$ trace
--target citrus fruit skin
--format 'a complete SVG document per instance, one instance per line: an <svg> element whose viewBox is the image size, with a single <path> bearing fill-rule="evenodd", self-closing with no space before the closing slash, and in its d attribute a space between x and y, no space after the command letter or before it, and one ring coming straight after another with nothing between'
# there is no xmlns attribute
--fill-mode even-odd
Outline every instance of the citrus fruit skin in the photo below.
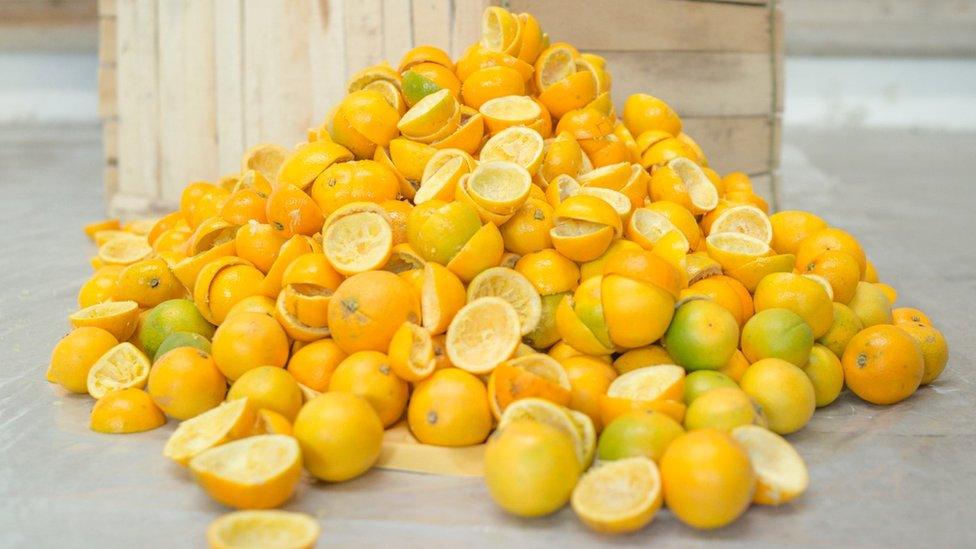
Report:
<svg viewBox="0 0 976 549"><path fill-rule="evenodd" d="M613 361L613 366L620 375L639 368L661 364L673 364L674 360L662 346L655 344L627 351L623 353Z"/></svg>
<svg viewBox="0 0 976 549"><path fill-rule="evenodd" d="M811 381L814 388L816 404L817 408L826 406L836 400L844 386L844 376L843 367L839 358L827 347L817 344L811 349L810 357L803 369Z"/></svg>
<svg viewBox="0 0 976 549"><path fill-rule="evenodd" d="M487 391L484 384L472 374L457 368L448 367L439 370L416 386L410 400L407 415L410 428L415 437L422 443L443 446L467 446L484 442L493 426L493 419L489 404Z"/></svg>
<svg viewBox="0 0 976 549"><path fill-rule="evenodd" d="M294 437L279 435L257 435L226 443L209 449L192 458L189 467L199 485L215 500L227 506L242 509L262 509L278 507L292 496L301 477L302 467L301 451Z"/></svg>
<svg viewBox="0 0 976 549"><path fill-rule="evenodd" d="M262 366L271 366L282 368L286 365L289 353L288 337L283 329L275 319L261 313L240 313L229 318L215 331L212 342L213 358L220 371L232 382L249 370Z"/></svg>
<svg viewBox="0 0 976 549"><path fill-rule="evenodd" d="M233 383L227 395L227 400L232 400L247 397L257 410L266 409L280 414L290 421L293 421L303 403L302 393L297 383L289 373L281 368L270 366L262 366L247 371Z"/></svg>
<svg viewBox="0 0 976 549"><path fill-rule="evenodd" d="M815 338L820 337L828 331L833 321L833 311L832 302L826 290L816 281L794 273L773 273L764 277L755 290L754 299L755 308L757 312L772 308L785 308L794 312L809 324Z"/></svg>
<svg viewBox="0 0 976 549"><path fill-rule="evenodd" d="M809 474L803 459L786 439L762 427L750 425L736 427L730 434L747 451L757 478L757 488L753 499L754 503L762 505L778 505L789 502L803 494L809 486Z"/></svg>
<svg viewBox="0 0 976 549"><path fill-rule="evenodd" d="M781 254L786 253L795 254L801 241L807 237L827 227L827 223L822 219L812 213L801 211L789 210L775 213L770 218L770 222L773 228L773 238L771 245L776 252Z"/></svg>
<svg viewBox="0 0 976 549"><path fill-rule="evenodd" d="M135 388L128 388L109 393L97 401L92 409L90 420L90 428L94 431L103 433L118 434L140 432L154 429L166 423L166 418L147 393L141 389Z"/></svg>
<svg viewBox="0 0 976 549"><path fill-rule="evenodd" d="M118 276L114 298L121 301L126 300L136 301L142 307L152 307L167 300L181 297L184 293L183 287L163 260L155 257L137 262L124 268Z"/></svg>
<svg viewBox="0 0 976 549"><path fill-rule="evenodd" d="M807 323L798 315L790 310L782 308L761 310L746 323L742 330L741 347L743 354L751 363L767 358L779 358L798 366L806 365L814 341L813 332Z"/></svg>
<svg viewBox="0 0 976 549"><path fill-rule="evenodd" d="M741 425L758 424L763 426L766 422L762 413L748 395L737 387L719 387L705 393L689 404L684 420L684 426L687 431L706 428L712 428L727 432Z"/></svg>
<svg viewBox="0 0 976 549"><path fill-rule="evenodd" d="M314 546L320 533L320 528L315 520L307 514L274 510L249 510L229 513L225 514L213 521L207 530L206 537L208 545L213 549L232 549L252 545L258 547L267 547L274 544L303 549L309 549Z"/></svg>
<svg viewBox="0 0 976 549"><path fill-rule="evenodd" d="M570 295L569 292L565 292L541 296L541 300L542 310L539 323L534 330L523 337L525 343L538 350L544 350L552 346L560 340L560 336L555 319L556 311L560 303L565 296Z"/></svg>
<svg viewBox="0 0 976 549"><path fill-rule="evenodd" d="M211 353L211 342L205 337L199 334L190 332L174 332L164 339L157 349L154 358L154 362L164 355L168 351L181 347L192 347L209 354Z"/></svg>
<svg viewBox="0 0 976 549"><path fill-rule="evenodd" d="M631 457L644 456L659 463L669 445L685 432L681 425L675 420L663 413L634 411L622 414L604 428L600 436L597 449L597 457L602 461L609 461Z"/></svg>
<svg viewBox="0 0 976 549"><path fill-rule="evenodd" d="M719 371L709 370L700 370L689 373L685 378L684 395L683 397L685 404L690 406L694 400L706 393L716 388L725 387L738 388L736 381L726 374Z"/></svg>
<svg viewBox="0 0 976 549"><path fill-rule="evenodd" d="M849 343L842 358L845 382L850 390L863 400L875 404L883 405L896 403L911 396L919 386L924 376L925 366L924 357L917 341L901 327L889 325L879 325L866 328L857 334Z"/></svg>
<svg viewBox="0 0 976 549"><path fill-rule="evenodd" d="M848 343L857 333L861 331L864 327L860 319L852 309L846 305L838 303L834 303L834 320L829 330L822 336L815 341L826 347L838 357L842 357Z"/></svg>
<svg viewBox="0 0 976 549"><path fill-rule="evenodd" d="M861 275L858 263L850 254L837 250L828 250L815 257L811 262L800 268L805 273L820 275L828 281L832 289L834 301L847 304L853 297Z"/></svg>
<svg viewBox="0 0 976 549"><path fill-rule="evenodd" d="M874 284L862 281L858 283L853 296L848 305L854 312L865 328L881 324L892 324L894 320L891 309L891 304L883 291Z"/></svg>
<svg viewBox="0 0 976 549"><path fill-rule="evenodd" d="M594 423L597 430L602 427L601 423L599 402L600 398L606 391L610 384L617 376L616 371L604 362L593 358L583 357L571 357L562 361L561 364L569 379L572 391L569 407L575 410L585 413Z"/></svg>
<svg viewBox="0 0 976 549"><path fill-rule="evenodd" d="M684 434L671 443L661 461L661 474L666 505L682 522L699 529L715 529L733 522L749 507L756 487L756 478L747 453L729 434L713 429L702 429Z"/></svg>
<svg viewBox="0 0 976 549"><path fill-rule="evenodd" d="M350 355L340 363L332 374L329 385L329 391L349 392L365 399L374 409L385 427L392 425L401 417L406 406L409 388L407 383L394 373L390 364L390 359L386 354L374 351L359 351Z"/></svg>
<svg viewBox="0 0 976 549"><path fill-rule="evenodd" d="M322 339L303 346L290 357L287 367L288 372L300 383L318 392L324 392L328 390L328 384L335 369L348 355L338 347L332 339Z"/></svg>
<svg viewBox="0 0 976 549"><path fill-rule="evenodd" d="M147 391L154 401L167 416L180 420L186 420L217 406L223 401L227 391L227 382L209 354L191 347L180 347L165 354L151 368L148 380Z"/></svg>
<svg viewBox="0 0 976 549"><path fill-rule="evenodd" d="M102 355L107 352L118 344L117 339L109 332L100 328L90 327L82 327L74 330L59 341L55 346L52 352L50 366L53 378L64 388L74 393L87 393L87 380L89 371Z"/></svg>
<svg viewBox="0 0 976 549"><path fill-rule="evenodd" d="M919 323L925 325L932 325L932 322L924 312L916 308L908 307L900 307L892 310L893 320L895 324L900 324L904 322L915 323Z"/></svg>
<svg viewBox="0 0 976 549"><path fill-rule="evenodd" d="M354 275L345 280L334 293L328 305L328 322L334 342L347 353L368 350L383 352L388 350L390 341L401 324L407 321L418 323L421 319L419 301L415 291L408 282L393 273L384 271L371 271Z"/></svg>
<svg viewBox="0 0 976 549"><path fill-rule="evenodd" d="M816 395L813 385L808 377L799 367L778 358L767 358L752 364L745 373L740 383L741 387L761 408L766 417L769 429L774 432L783 435L798 431L811 419L816 406Z"/></svg>
<svg viewBox="0 0 976 549"><path fill-rule="evenodd" d="M576 453L568 437L556 428L547 424L530 420L516 420L501 430L489 442L484 456L485 481L492 499L505 511L522 517L534 517L548 515L562 508L568 501L580 474L580 467Z"/></svg>
<svg viewBox="0 0 976 549"><path fill-rule="evenodd" d="M659 471L654 462L645 457L635 457L606 464L590 469L580 480L572 495L571 504L578 518L593 531L613 534L633 532L639 530L652 521L663 502Z"/></svg>
<svg viewBox="0 0 976 549"><path fill-rule="evenodd" d="M936 380L944 370L948 359L948 348L946 340L942 333L931 325L917 322L902 322L897 325L904 330L917 341L922 352L925 366L921 385L929 384Z"/></svg>
<svg viewBox="0 0 976 549"><path fill-rule="evenodd" d="M714 302L703 300L692 300L678 308L665 336L665 345L668 352L678 364L689 370L716 370L725 365L735 352L739 338L738 322L726 309Z"/></svg>
<svg viewBox="0 0 976 549"><path fill-rule="evenodd" d="M339 482L352 479L366 472L378 459L382 444L383 426L377 414L366 400L350 393L332 392L322 394L305 403L293 424L294 436L301 446L305 467L316 477L327 482Z"/></svg>
<svg viewBox="0 0 976 549"><path fill-rule="evenodd" d="M148 356L155 356L159 346L169 335L175 332L188 332L198 334L208 339L213 337L215 328L200 313L192 301L187 299L172 299L161 303L153 308L145 318L139 330L139 339Z"/></svg>

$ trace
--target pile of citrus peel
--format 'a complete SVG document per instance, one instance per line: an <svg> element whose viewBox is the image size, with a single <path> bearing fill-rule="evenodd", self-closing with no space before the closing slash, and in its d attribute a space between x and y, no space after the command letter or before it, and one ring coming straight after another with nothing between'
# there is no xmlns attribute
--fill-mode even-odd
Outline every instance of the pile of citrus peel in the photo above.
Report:
<svg viewBox="0 0 976 549"><path fill-rule="evenodd" d="M384 63L356 73L342 102L294 149L263 143L246 152L239 173L185 187L177 210L156 220L102 221L85 228L99 247L93 276L82 287L71 331L54 349L47 378L67 390L95 397L90 427L102 433L132 433L179 421L162 454L188 467L202 489L225 506L246 510L218 518L206 535L216 548L285 541L288 546L313 546L320 528L308 515L267 510L288 501L305 471L325 482L344 482L370 470L380 453L384 430L404 422L420 444L454 447L487 444L483 464L488 493L501 508L520 516L548 515L569 504L584 524L600 532L630 532L647 526L663 503L677 518L695 528L717 528L735 521L751 504L779 505L803 494L809 479L805 463L786 439L846 388L868 403L898 403L938 377L947 362L947 342L921 310L892 307L898 294L882 282L855 237L811 213L787 210L773 214L743 173L717 174L667 103L644 93L629 96L618 116L610 97L611 78L603 59L549 39L533 16L490 6L483 15L482 38L455 61L435 46L409 50L396 69Z"/></svg>

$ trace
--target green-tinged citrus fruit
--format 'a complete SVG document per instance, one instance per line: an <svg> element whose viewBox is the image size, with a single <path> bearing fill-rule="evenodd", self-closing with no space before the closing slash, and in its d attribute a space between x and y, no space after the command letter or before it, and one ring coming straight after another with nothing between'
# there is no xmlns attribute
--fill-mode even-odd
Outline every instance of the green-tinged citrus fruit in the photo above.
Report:
<svg viewBox="0 0 976 549"><path fill-rule="evenodd" d="M670 443L685 432L682 426L668 415L652 411L635 411L622 414L604 428L599 438L597 456L602 462L637 456L645 456L658 463Z"/></svg>
<svg viewBox="0 0 976 549"><path fill-rule="evenodd" d="M741 345L743 353L751 363L767 358L778 358L799 366L805 365L814 342L813 332L807 323L797 314L785 308L773 308L758 312L743 326Z"/></svg>
<svg viewBox="0 0 976 549"><path fill-rule="evenodd" d="M733 315L725 308L712 301L699 299L687 302L677 310L665 336L665 342L668 352L678 364L689 370L698 370L702 369L715 370L724 366L732 356L737 348L739 333L738 323Z"/></svg>
<svg viewBox="0 0 976 549"><path fill-rule="evenodd" d="M702 370L689 373L685 378L684 401L687 406L700 396L716 388L725 387L738 388L738 384L728 375L718 371L710 370Z"/></svg>
<svg viewBox="0 0 976 549"><path fill-rule="evenodd" d="M150 311L141 325L139 331L139 339L148 356L155 356L160 345L171 334L177 332L188 332L198 334L208 339L212 338L215 328L202 315L191 300L185 299L172 299L159 304Z"/></svg>
<svg viewBox="0 0 976 549"><path fill-rule="evenodd" d="M189 332L174 332L165 338L158 347L154 356L154 361L158 359L167 352L173 349L181 347L192 347L210 354L211 350L211 344L210 340L200 334Z"/></svg>

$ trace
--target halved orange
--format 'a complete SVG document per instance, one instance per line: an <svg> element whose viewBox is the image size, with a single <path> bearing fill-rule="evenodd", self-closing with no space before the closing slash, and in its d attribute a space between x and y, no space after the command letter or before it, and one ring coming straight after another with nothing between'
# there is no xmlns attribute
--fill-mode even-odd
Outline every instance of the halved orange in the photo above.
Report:
<svg viewBox="0 0 976 549"><path fill-rule="evenodd" d="M393 245L393 231L391 221L385 210L380 206L370 202L354 202L338 208L328 217L323 227L323 250L328 260L337 271L345 275L349 275L381 268L389 259Z"/></svg>
<svg viewBox="0 0 976 549"><path fill-rule="evenodd" d="M486 374L513 355L520 342L521 334L518 312L506 301L498 297L483 297L466 304L457 314L447 330L446 349L451 362L456 366L475 374Z"/></svg>

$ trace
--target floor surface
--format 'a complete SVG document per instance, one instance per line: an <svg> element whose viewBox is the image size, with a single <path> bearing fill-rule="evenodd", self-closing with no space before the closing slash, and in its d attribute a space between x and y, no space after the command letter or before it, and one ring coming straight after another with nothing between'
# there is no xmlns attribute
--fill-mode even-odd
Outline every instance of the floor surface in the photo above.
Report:
<svg viewBox="0 0 976 549"><path fill-rule="evenodd" d="M780 207L810 209L859 237L884 280L900 290L900 304L922 307L949 339L951 358L946 374L904 403L886 408L867 405L848 394L818 413L807 427L790 438L807 461L813 479L809 492L796 502L777 508L754 508L731 527L712 532L694 532L664 510L646 530L612 539L594 535L581 526L568 508L543 520L518 520L495 509L480 481L374 470L354 481L338 485L304 483L287 508L315 514L323 528L320 544L371 546L576 546L639 545L801 546L834 544L845 546L976 546L976 512L970 498L976 482L976 411L971 373L976 352L972 331L976 301L975 212L976 134L789 130L785 137ZM74 309L77 289L90 271L86 260L95 250L80 231L81 224L101 217L99 134L96 127L48 127L28 129L0 128L0 258L0 481L0 547L202 547L206 525L226 510L206 497L179 467L165 461L160 452L175 423L151 432L127 436L100 435L87 430L90 398L66 395L42 378L52 346L68 329L66 318Z"/></svg>

